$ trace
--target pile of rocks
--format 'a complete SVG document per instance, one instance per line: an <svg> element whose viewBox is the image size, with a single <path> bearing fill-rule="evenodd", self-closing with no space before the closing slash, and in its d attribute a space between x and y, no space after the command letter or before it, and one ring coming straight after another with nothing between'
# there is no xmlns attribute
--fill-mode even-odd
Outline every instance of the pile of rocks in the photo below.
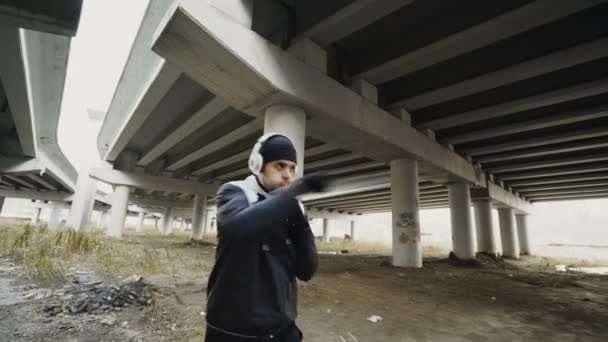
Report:
<svg viewBox="0 0 608 342"><path fill-rule="evenodd" d="M152 304L154 296L161 292L155 285L145 282L141 276L135 279L129 278L119 286L109 285L102 282L97 282L85 285L78 288L73 288L67 291L68 295L64 297L65 301L58 303L46 305L44 308L44 312L51 316L53 316L63 312L71 314L88 313L96 314L111 311L120 311L125 307L132 305L139 306L146 306Z"/></svg>

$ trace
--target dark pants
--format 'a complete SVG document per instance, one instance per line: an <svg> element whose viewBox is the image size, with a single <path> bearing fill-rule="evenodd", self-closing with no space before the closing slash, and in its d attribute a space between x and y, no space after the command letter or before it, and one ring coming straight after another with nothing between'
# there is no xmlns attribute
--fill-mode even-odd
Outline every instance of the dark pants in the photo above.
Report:
<svg viewBox="0 0 608 342"><path fill-rule="evenodd" d="M208 326L206 330L205 342L257 342L261 341L276 342L301 342L303 339L302 334L298 327L294 323L281 331L272 339L268 337L256 339L252 338L239 337L223 333Z"/></svg>

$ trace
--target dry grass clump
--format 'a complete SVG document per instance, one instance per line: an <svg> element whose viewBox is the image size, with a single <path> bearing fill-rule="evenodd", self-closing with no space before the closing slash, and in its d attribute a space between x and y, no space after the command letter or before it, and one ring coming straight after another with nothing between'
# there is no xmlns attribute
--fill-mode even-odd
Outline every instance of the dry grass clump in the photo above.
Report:
<svg viewBox="0 0 608 342"><path fill-rule="evenodd" d="M555 270L555 265L564 265L568 268L591 267L604 267L608 266L605 262L601 262L596 260L592 260L571 258L540 257L531 260L532 263L538 265L542 268L546 269Z"/></svg>

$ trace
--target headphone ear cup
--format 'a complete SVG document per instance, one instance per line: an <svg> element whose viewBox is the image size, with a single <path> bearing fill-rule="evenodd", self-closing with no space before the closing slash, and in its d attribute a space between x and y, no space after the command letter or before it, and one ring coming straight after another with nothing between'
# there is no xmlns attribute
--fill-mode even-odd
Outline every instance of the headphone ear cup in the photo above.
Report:
<svg viewBox="0 0 608 342"><path fill-rule="evenodd" d="M262 167L263 163L263 158L259 152L258 151L254 151L251 155L249 159L249 167L252 172L257 175L261 172Z"/></svg>

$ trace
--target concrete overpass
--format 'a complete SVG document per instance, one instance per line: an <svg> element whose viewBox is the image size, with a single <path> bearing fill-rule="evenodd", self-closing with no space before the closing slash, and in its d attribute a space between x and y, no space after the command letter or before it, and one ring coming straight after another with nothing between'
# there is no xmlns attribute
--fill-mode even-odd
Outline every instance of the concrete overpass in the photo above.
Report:
<svg viewBox="0 0 608 342"><path fill-rule="evenodd" d="M2 47L0 54L0 210L5 197L26 198L57 203L59 209L60 203L69 201L73 193L77 176L77 172L63 154L57 143L57 129L65 80L71 36L76 32L82 1L66 1L59 4L51 5L37 1L0 1L0 40Z"/></svg>
<svg viewBox="0 0 608 342"><path fill-rule="evenodd" d="M608 48L603 20L608 12L606 1L513 1L496 4L477 0L465 7L455 2L433 1L275 1L255 2L244 0L201 1L189 0L163 1L151 0L98 138L98 150L112 168L91 170L89 178L115 185L110 235L121 236L127 203L145 202L167 207L165 214L171 216L172 207L193 206L193 238L201 237L204 208L222 182L247 176L246 160L255 139L265 131L281 132L295 141L301 156L301 172L326 171L336 184L330 193L302 198L310 213L328 219L355 219L361 214L389 211L393 214L393 264L400 266L421 267L419 209L450 206L453 231L453 252L462 259L473 259L476 252L496 253L491 226L491 207L498 208L504 256L515 257L529 252L526 218L532 202L608 196L606 77ZM469 208L475 205L475 230Z"/></svg>

